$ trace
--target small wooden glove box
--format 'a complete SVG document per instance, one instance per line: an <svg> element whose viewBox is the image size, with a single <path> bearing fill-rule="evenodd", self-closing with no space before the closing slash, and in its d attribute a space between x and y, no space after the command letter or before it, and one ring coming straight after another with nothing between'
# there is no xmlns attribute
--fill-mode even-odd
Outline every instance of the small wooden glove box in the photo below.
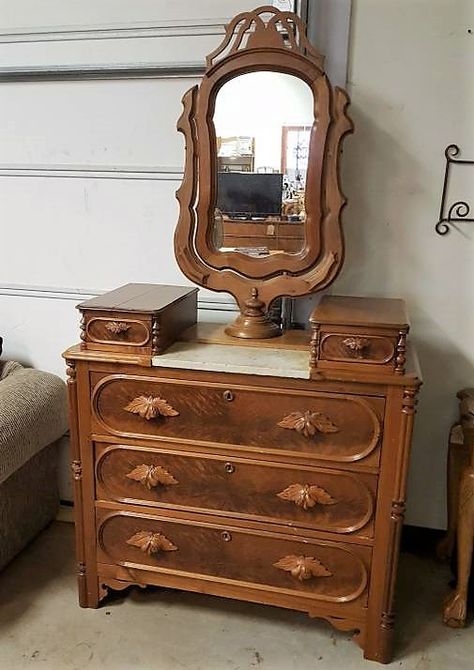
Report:
<svg viewBox="0 0 474 670"><path fill-rule="evenodd" d="M129 283L117 289L86 301L77 306L82 315L81 324L81 349L141 354L153 356L158 355L178 339L182 332L197 322L197 288L182 286L158 285L139 283Z"/></svg>
<svg viewBox="0 0 474 670"><path fill-rule="evenodd" d="M312 330L311 351L311 369L334 369L362 371L379 374L404 374L406 361L406 340L409 329L409 322L404 301L399 299L346 297L338 296L324 296L311 315L310 320Z"/></svg>

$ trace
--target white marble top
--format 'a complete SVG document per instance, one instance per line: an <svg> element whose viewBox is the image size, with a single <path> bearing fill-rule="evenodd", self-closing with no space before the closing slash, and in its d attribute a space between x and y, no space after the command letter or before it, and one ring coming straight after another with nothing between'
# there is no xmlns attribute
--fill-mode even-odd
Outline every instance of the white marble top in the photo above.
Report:
<svg viewBox="0 0 474 670"><path fill-rule="evenodd" d="M309 364L309 351L290 350L267 347L258 347L190 342L178 342L173 345L161 355L153 357L152 366L160 367L247 374L278 377L308 379L310 375Z"/></svg>

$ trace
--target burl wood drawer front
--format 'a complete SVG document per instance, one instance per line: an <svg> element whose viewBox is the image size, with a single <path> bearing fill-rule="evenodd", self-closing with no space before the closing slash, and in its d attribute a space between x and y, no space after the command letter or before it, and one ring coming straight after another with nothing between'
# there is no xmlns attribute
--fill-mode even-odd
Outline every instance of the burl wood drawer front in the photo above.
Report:
<svg viewBox="0 0 474 670"><path fill-rule="evenodd" d="M169 506L197 511L204 511L277 522L291 522L293 526L345 534L354 533L368 537L373 537L373 501L375 497L376 476L318 469L302 468L220 457L211 455L191 454L126 446L96 444L97 498L151 506Z"/></svg>
<svg viewBox="0 0 474 670"><path fill-rule="evenodd" d="M85 330L87 342L104 345L127 345L133 347L142 347L149 343L150 337L150 324L141 320L121 317L116 319L110 317L110 316L91 316L87 318Z"/></svg>
<svg viewBox="0 0 474 670"><path fill-rule="evenodd" d="M122 511L109 512L100 509L98 523L98 563L111 563L125 567L185 576L198 576L222 583L242 585L289 595L299 594L313 600L334 603L356 602L362 606L366 605L370 549L359 545L349 545L306 539L291 539L277 533L247 530L241 527L231 527L209 521L197 522Z"/></svg>
<svg viewBox="0 0 474 670"><path fill-rule="evenodd" d="M356 362L360 363L376 365L393 365L394 361L396 346L396 339L383 335L378 335L356 332L354 333L324 332L321 335L320 350L320 359L328 361L352 363Z"/></svg>
<svg viewBox="0 0 474 670"><path fill-rule="evenodd" d="M376 465L379 459L378 446L381 434L381 418L384 406L384 399L351 395L232 386L215 383L204 384L142 376L120 375L101 376L97 374L92 376L93 389L93 430L97 433L107 432L119 436L133 438L171 438L227 445L241 445L255 450L294 455L340 463L366 460L367 464Z"/></svg>

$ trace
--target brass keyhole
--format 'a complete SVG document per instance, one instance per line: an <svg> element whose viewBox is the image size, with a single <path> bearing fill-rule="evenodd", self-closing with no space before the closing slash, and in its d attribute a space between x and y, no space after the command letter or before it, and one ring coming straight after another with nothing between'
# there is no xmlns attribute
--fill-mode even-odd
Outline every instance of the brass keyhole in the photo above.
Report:
<svg viewBox="0 0 474 670"><path fill-rule="evenodd" d="M221 537L224 542L228 542L232 540L232 536L230 532L226 531L224 531L221 533Z"/></svg>
<svg viewBox="0 0 474 670"><path fill-rule="evenodd" d="M235 472L235 467L232 463L228 462L225 465L225 469L227 473L231 474Z"/></svg>
<svg viewBox="0 0 474 670"><path fill-rule="evenodd" d="M225 390L223 393L223 399L229 402L233 401L234 397L234 394L229 390Z"/></svg>

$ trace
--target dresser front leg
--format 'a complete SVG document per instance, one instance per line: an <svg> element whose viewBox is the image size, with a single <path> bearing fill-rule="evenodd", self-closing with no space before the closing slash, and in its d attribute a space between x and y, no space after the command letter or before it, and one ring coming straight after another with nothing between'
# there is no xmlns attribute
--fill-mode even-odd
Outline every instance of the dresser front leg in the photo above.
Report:
<svg viewBox="0 0 474 670"><path fill-rule="evenodd" d="M393 638L395 618L394 614L383 612L380 623L378 627L369 631L364 642L364 658L370 660L385 664L391 662L393 655Z"/></svg>
<svg viewBox="0 0 474 670"><path fill-rule="evenodd" d="M88 607L88 595L87 591L86 568L85 563L81 562L77 562L77 573L78 595L79 605L84 608Z"/></svg>
<svg viewBox="0 0 474 670"><path fill-rule="evenodd" d="M88 580L86 564L82 562L77 562L77 573L78 595L79 606L83 608L98 608L100 600L102 599L103 595L101 595L99 583L97 581L97 588L94 584L94 578Z"/></svg>
<svg viewBox="0 0 474 670"><path fill-rule="evenodd" d="M79 423L79 412L78 389L76 362L68 359L66 372L67 376L70 441L72 460L70 465L74 492L74 513L76 560L76 570L78 589L78 598L80 607L88 608L97 608L99 603L99 587L95 567L91 569L92 562L87 557L87 550L90 545L86 540L84 529L86 514L90 518L94 511L86 512L84 502L88 500L88 496L84 494L83 488L84 484L84 472L88 468L84 468L80 446Z"/></svg>

